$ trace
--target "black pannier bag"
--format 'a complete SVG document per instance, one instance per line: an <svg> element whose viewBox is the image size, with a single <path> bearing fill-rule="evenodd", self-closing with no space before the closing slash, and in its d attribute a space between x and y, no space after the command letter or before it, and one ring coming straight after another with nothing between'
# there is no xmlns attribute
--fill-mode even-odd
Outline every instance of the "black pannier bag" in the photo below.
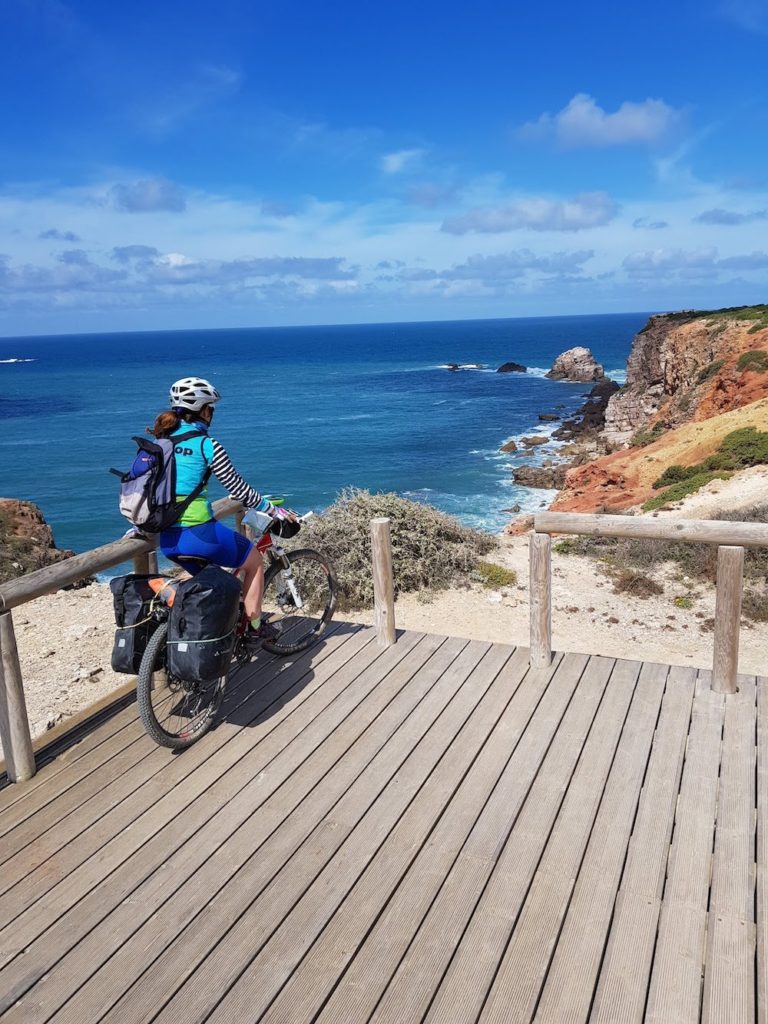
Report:
<svg viewBox="0 0 768 1024"><path fill-rule="evenodd" d="M208 565L192 578L179 584L169 618L167 661L169 674L188 682L209 682L227 673L232 654L235 629L239 615L241 591L240 582L235 576L214 565Z"/></svg>
<svg viewBox="0 0 768 1024"><path fill-rule="evenodd" d="M151 615L151 604L156 595L150 587L148 582L153 576L138 574L132 574L111 579L110 586L113 595L116 629L111 665L115 672L126 673L134 675L138 673L141 660L148 643L158 624L157 620Z"/></svg>

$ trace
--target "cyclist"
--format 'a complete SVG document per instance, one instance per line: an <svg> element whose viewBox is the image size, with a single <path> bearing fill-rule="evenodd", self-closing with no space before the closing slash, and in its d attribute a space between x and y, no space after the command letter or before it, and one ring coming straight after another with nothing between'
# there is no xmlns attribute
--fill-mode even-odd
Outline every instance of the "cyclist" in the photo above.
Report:
<svg viewBox="0 0 768 1024"><path fill-rule="evenodd" d="M295 515L287 510L278 509L240 477L220 442L207 434L221 393L209 382L200 377L186 377L175 382L170 389L170 409L160 413L148 432L156 437L171 439L195 431L199 435L180 442L175 448L177 500L183 498L194 490L206 474L212 472L232 497L249 509L294 519ZM166 557L182 565L185 557L203 558L217 565L242 571L244 604L252 636L269 639L276 631L262 620L261 608L264 588L264 568L262 556L252 541L214 519L206 485L200 495L190 503L177 523L160 534L160 548Z"/></svg>

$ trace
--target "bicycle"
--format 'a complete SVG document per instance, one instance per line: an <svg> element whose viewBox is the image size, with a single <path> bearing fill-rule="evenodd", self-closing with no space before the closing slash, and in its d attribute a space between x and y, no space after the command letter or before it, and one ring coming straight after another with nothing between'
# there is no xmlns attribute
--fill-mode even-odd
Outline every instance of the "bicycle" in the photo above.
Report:
<svg viewBox="0 0 768 1024"><path fill-rule="evenodd" d="M192 744L211 728L221 705L228 676L233 663L242 666L248 662L255 646L274 654L286 656L305 650L321 636L333 616L337 594L337 583L333 567L320 552L309 548L286 551L278 541L279 520L272 520L256 543L258 550L270 560L265 575L262 618L280 631L269 639L251 640L248 635L249 620L242 605L232 640L232 649L227 673L208 683L193 683L171 676L166 669L167 636L170 612L169 604L155 600L151 613L158 623L142 657L138 673L137 698L139 713L146 731L157 744L179 751ZM197 572L209 564L206 558L185 558L184 562ZM300 524L313 513L297 519ZM168 584L171 580L161 577L159 581Z"/></svg>

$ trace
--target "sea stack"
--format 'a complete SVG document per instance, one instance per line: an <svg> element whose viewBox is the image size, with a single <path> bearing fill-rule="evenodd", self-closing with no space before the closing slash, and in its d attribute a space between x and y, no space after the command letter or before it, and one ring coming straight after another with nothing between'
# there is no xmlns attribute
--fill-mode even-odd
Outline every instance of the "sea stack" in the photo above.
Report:
<svg viewBox="0 0 768 1024"><path fill-rule="evenodd" d="M578 346L568 350L557 357L551 369L546 375L549 379L588 383L605 379L604 367L597 362L589 349L582 346Z"/></svg>

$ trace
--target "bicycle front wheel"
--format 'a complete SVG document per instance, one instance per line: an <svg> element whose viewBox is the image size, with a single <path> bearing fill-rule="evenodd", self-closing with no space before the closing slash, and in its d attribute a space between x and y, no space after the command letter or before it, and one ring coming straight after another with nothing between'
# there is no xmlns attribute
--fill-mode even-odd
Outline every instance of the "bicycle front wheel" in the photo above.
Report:
<svg viewBox="0 0 768 1024"><path fill-rule="evenodd" d="M168 623L164 622L155 631L143 655L138 674L137 699L140 717L148 734L159 745L176 750L186 748L210 729L222 700L226 676L205 684L188 683L168 674L166 667L166 647Z"/></svg>
<svg viewBox="0 0 768 1024"><path fill-rule="evenodd" d="M274 654L293 654L305 649L322 634L332 617L336 606L337 584L333 568L325 557L315 550L301 549L287 552L288 568L277 561L266 573L263 610L268 616L268 621L280 632L272 639L263 641L262 646Z"/></svg>

